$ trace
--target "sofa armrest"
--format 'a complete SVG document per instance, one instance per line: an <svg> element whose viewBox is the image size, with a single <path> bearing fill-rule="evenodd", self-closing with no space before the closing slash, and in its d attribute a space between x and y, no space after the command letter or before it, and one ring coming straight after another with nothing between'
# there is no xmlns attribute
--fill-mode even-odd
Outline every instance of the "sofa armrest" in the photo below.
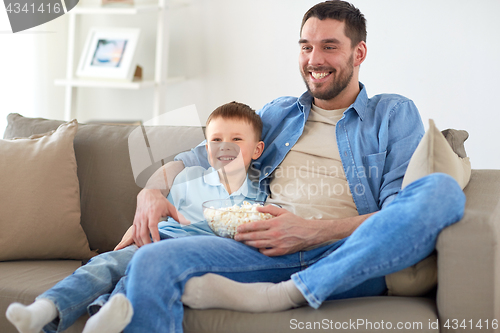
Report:
<svg viewBox="0 0 500 333"><path fill-rule="evenodd" d="M500 240L500 170L473 170L469 184L464 190L467 198L465 213L462 220L442 231L438 238L436 247L438 254L438 280L437 303L442 331L449 332L477 332L500 332L498 328L500 319L500 250L499 246ZM480 320L482 327L476 326ZM467 328L459 327L464 323ZM448 320L449 327L444 327ZM496 321L497 325L491 325Z"/></svg>

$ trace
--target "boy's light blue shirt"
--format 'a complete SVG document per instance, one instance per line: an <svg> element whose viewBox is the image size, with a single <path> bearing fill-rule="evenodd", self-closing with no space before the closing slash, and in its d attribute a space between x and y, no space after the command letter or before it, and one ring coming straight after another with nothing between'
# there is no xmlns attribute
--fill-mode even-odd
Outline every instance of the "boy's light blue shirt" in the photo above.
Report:
<svg viewBox="0 0 500 333"><path fill-rule="evenodd" d="M198 166L187 167L181 172L176 177L167 198L177 209L183 216L192 223L189 225L181 225L171 217L159 223L159 230L161 238L173 237L173 238L196 235L214 235L203 216L202 203L209 200L234 198L236 203L246 200L252 200L265 201L267 196L264 192L260 191L257 183L252 183L247 175L246 179L238 190L229 195L219 178L218 172L212 166L208 169Z"/></svg>
<svg viewBox="0 0 500 333"><path fill-rule="evenodd" d="M351 193L360 215L377 211L389 204L400 190L403 178L412 155L425 132L418 110L411 100L402 96L393 94L383 94L368 98L364 85L359 83L360 91L354 103L348 107L336 126L337 145ZM259 180L261 190L268 191L272 173L301 136L314 98L307 92L300 97L281 97L269 103L257 112L262 118L264 125L262 137L266 147L261 157L254 162L251 168L260 169ZM204 166L208 164L204 144L176 156L175 160L182 160L185 166L199 165Z"/></svg>

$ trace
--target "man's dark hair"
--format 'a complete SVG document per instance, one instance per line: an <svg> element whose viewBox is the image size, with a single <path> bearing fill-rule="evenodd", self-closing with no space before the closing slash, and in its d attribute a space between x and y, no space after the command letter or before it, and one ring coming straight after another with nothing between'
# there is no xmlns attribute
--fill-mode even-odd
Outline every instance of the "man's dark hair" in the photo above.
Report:
<svg viewBox="0 0 500 333"><path fill-rule="evenodd" d="M259 141L261 140L262 131L263 127L263 123L259 115L257 115L255 111L246 104L240 103L234 101L220 106L213 111L207 119L206 126L213 120L218 118L227 119L232 119L245 121L253 127L255 135L256 140Z"/></svg>
<svg viewBox="0 0 500 333"><path fill-rule="evenodd" d="M366 42L366 21L364 16L360 11L360 10L350 3L339 0L330 0L315 5L306 12L303 18L300 31L301 32L304 25L307 20L312 17L318 18L319 20L332 19L340 21L345 23L345 34L351 41L351 47L355 46L362 41Z"/></svg>

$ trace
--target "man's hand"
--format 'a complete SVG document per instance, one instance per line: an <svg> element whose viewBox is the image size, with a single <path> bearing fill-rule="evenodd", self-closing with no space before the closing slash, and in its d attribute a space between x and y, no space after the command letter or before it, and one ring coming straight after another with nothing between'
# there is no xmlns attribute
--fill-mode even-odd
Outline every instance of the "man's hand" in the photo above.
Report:
<svg viewBox="0 0 500 333"><path fill-rule="evenodd" d="M276 217L268 220L253 222L241 225L237 229L238 233L235 236L235 240L241 241L247 245L258 248L261 253L270 256L276 256L294 253L314 244L322 242L323 236L321 233L322 229L322 221L318 221L306 220L295 215L284 209L270 205L263 207L257 207L258 211L271 214Z"/></svg>
<svg viewBox="0 0 500 333"><path fill-rule="evenodd" d="M151 242L151 237L155 243L160 240L158 225L162 217L169 216L169 208L173 207L159 189L143 189L138 195L136 212L134 217L133 226L133 241L140 247Z"/></svg>
<svg viewBox="0 0 500 333"><path fill-rule="evenodd" d="M137 200L137 206L133 224L133 240L138 247L151 243L151 237L154 242L160 241L160 237L158 228L158 224L163 217L169 216L178 222L185 225L191 223L183 216L177 210L163 195L160 190L144 189L139 194Z"/></svg>
<svg viewBox="0 0 500 333"><path fill-rule="evenodd" d="M131 238L136 245L140 247L151 242L151 237L155 243L160 240L158 225L162 217L170 216L180 222L186 219L179 214L175 208L166 198L174 180L178 173L183 170L184 166L183 161L174 161L168 163L156 171L150 178L145 188L138 194L136 212L134 218L133 225L127 232L118 246L125 244L130 245L130 238L127 234L131 233Z"/></svg>
<svg viewBox="0 0 500 333"><path fill-rule="evenodd" d="M362 222L368 218L371 214L336 220L306 220L284 209L270 205L263 207L257 207L258 211L271 214L276 217L268 220L247 223L239 226L234 239L243 242L244 244L258 248L261 253L268 256L276 256L289 254L303 250L308 247L326 242L335 239L341 239L350 235Z"/></svg>

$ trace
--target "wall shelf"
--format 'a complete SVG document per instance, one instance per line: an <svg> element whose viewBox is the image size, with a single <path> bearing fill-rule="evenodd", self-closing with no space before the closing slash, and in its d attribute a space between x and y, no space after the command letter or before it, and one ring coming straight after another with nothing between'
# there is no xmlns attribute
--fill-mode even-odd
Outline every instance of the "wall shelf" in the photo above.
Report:
<svg viewBox="0 0 500 333"><path fill-rule="evenodd" d="M56 79L54 84L59 86L82 87L89 87L108 88L131 89L138 89L154 87L157 83L153 80L138 80L134 79L133 81L103 80L105 79L77 79L75 78L71 80L63 79ZM181 82L185 80L185 77L180 76L167 79L164 83L165 85Z"/></svg>
<svg viewBox="0 0 500 333"><path fill-rule="evenodd" d="M74 79L70 80L62 79L55 80L55 84L59 86L80 87L110 88L129 89L133 89L135 90L145 88L154 87L156 83L152 80L135 80L130 82L126 81L99 80L83 79Z"/></svg>
<svg viewBox="0 0 500 333"><path fill-rule="evenodd" d="M186 79L182 77L167 78L166 64L168 64L168 23L167 12L173 9L187 6L189 4L176 1L167 5L167 0L158 0L158 3L137 5L133 6L117 6L83 5L80 3L67 13L69 17L67 63L65 79L55 79L55 85L65 87L65 120L77 118L76 101L78 89L83 87L104 88L111 88L137 90L147 88L154 88L154 96L153 117L158 117L163 109L164 104L162 90L165 85L176 83ZM77 27L76 26L77 19L84 15L138 15L144 13L152 13L157 15L157 27L154 79L126 81L98 79L85 79L75 77L75 51L75 47Z"/></svg>

